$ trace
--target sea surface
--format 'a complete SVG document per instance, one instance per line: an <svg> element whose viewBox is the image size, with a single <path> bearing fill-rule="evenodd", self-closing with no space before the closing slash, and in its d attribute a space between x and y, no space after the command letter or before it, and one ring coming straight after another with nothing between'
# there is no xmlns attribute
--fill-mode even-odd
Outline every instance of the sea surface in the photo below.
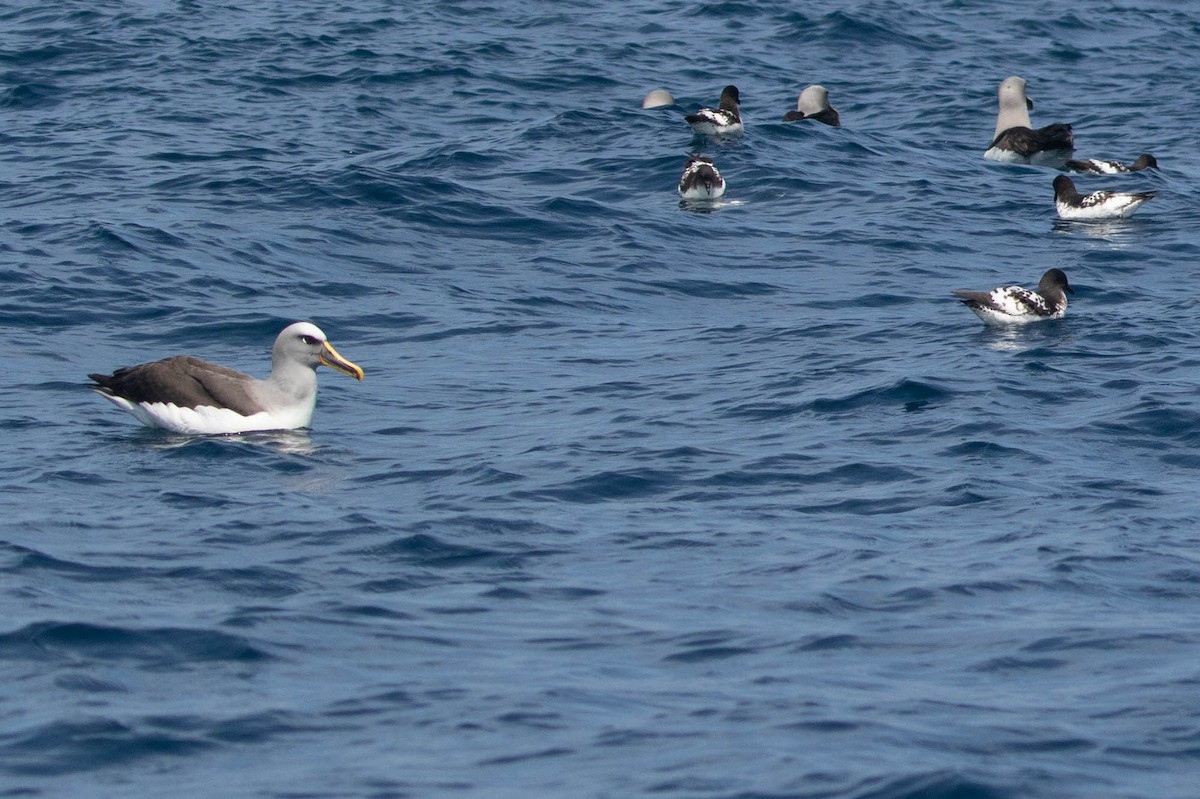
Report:
<svg viewBox="0 0 1200 799"><path fill-rule="evenodd" d="M0 797L292 797L795 799L1193 799L1200 794L1200 255L1200 15L1186 2L1132 2L681 2L96 2L12 0L0 8L0 443ZM295 319L312 319L367 376L362 384L325 368L311 431L186 438L145 428L86 389L86 374L187 352L265 377L275 333ZM1079 157L1157 156L1161 171L1076 179L1080 187L1159 191L1134 217L1105 224L1057 221L1049 169L987 162L1000 80L1015 73L1028 81L1034 124L1073 123ZM1008 330L988 329L949 292L1036 282L1049 267L1063 268L1075 289L1066 318ZM726 83L740 87L747 133L731 140L694 138L680 116L715 101ZM681 205L675 187L689 152L711 155L729 183L721 203ZM809 83L825 84L845 127L779 121ZM643 111L644 93L669 88L677 106Z"/></svg>

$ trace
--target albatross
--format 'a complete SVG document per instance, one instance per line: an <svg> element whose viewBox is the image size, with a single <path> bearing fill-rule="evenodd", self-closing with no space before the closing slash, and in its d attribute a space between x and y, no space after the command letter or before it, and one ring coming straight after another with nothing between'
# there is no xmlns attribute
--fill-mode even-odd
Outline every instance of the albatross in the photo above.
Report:
<svg viewBox="0 0 1200 799"><path fill-rule="evenodd" d="M275 340L272 351L272 368L268 378L261 380L244 373L185 354L116 370L111 375L88 374L96 384L88 387L146 425L185 434L224 434L308 427L314 411L317 391L316 367L321 364L361 380L365 374L360 367L338 354L319 327L309 322L296 322L285 327Z"/></svg>
<svg viewBox="0 0 1200 799"><path fill-rule="evenodd" d="M788 111L783 118L784 122L811 119L835 127L840 127L840 119L837 110L829 104L827 88L819 85L810 85L803 90L799 96L796 110Z"/></svg>
<svg viewBox="0 0 1200 799"><path fill-rule="evenodd" d="M1074 147L1072 127L1068 124L1057 123L1033 130L1029 112L1034 103L1026 96L1026 80L1017 76L1010 76L1001 83L998 91L999 107L993 141L984 154L985 159L1006 162L1060 167L1072 154Z"/></svg>

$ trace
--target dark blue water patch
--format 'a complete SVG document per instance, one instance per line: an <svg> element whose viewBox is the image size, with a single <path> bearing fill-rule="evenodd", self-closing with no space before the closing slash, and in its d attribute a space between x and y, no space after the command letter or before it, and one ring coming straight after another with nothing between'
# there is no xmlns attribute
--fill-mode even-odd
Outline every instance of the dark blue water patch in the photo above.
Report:
<svg viewBox="0 0 1200 799"><path fill-rule="evenodd" d="M63 673L55 677L54 685L58 688L68 691L75 691L88 694L129 693L129 687L114 681L100 679L90 675L77 673Z"/></svg>
<svg viewBox="0 0 1200 799"><path fill-rule="evenodd" d="M886 780L872 780L876 785L863 787L848 794L855 799L1018 799L1026 795L1022 789L1000 785L993 785L954 771L944 771Z"/></svg>
<svg viewBox="0 0 1200 799"><path fill-rule="evenodd" d="M829 719L825 720L804 721L783 725L783 729L817 733L822 735L851 732L861 729L861 724L853 722Z"/></svg>
<svg viewBox="0 0 1200 799"><path fill-rule="evenodd" d="M561 324L553 322L514 323L492 322L465 327L448 327L428 333L412 336L410 340L416 342L431 342L467 336L511 335L528 331L551 330L561 329Z"/></svg>
<svg viewBox="0 0 1200 799"><path fill-rule="evenodd" d="M758 282L712 281L696 279L676 279L674 280L660 280L628 281L626 290L643 295L670 295L675 294L688 297L712 299L735 299L749 297L767 296L780 292L779 286Z"/></svg>
<svg viewBox="0 0 1200 799"><path fill-rule="evenodd" d="M614 501L645 498L662 494L678 485L678 480L673 472L648 468L606 471L584 476L550 487L534 491L516 492L516 496L587 504Z"/></svg>
<svg viewBox="0 0 1200 799"><path fill-rule="evenodd" d="M1200 454L1190 454L1168 453L1160 456L1161 462L1167 465L1192 470L1200 469Z"/></svg>
<svg viewBox="0 0 1200 799"><path fill-rule="evenodd" d="M957 393L933 383L905 378L887 386L867 389L840 397L813 400L806 403L804 407L815 413L833 415L849 413L865 408L879 406L897 408L907 412L917 412L947 401Z"/></svg>
<svg viewBox="0 0 1200 799"><path fill-rule="evenodd" d="M351 620L372 620L379 619L391 621L407 621L413 619L414 615L395 609L372 604L363 604L350 606L330 606L330 612ZM499 593L499 589L495 592L488 592L485 596L489 598L503 598Z"/></svg>
<svg viewBox="0 0 1200 799"><path fill-rule="evenodd" d="M611 114L601 109L590 109L586 110L571 110L556 114L548 120L527 127L521 135L522 144L537 147L549 141L554 142L576 138L582 132L603 130L611 124ZM588 76L580 76L582 80L589 80Z"/></svg>
<svg viewBox="0 0 1200 799"><path fill-rule="evenodd" d="M819 635L796 646L795 650L800 652L823 651L835 651L839 650L860 648L865 644L859 636L849 634Z"/></svg>
<svg viewBox="0 0 1200 799"><path fill-rule="evenodd" d="M533 595L526 591L510 587L497 587L484 592L479 596L486 599L496 599L509 601L514 600L531 600Z"/></svg>
<svg viewBox="0 0 1200 799"><path fill-rule="evenodd" d="M260 744L300 732L308 732L317 733L336 729L334 725L307 723L300 714L282 710L270 710L247 714L214 722L208 719L195 719L194 726L197 730L203 732L205 738L226 744L244 745L249 744Z"/></svg>
<svg viewBox="0 0 1200 799"><path fill-rule="evenodd" d="M503 570L510 570L520 567L533 553L526 551L509 552L500 550L447 542L427 533L420 533L393 540L386 544L373 546L363 552L373 558L441 569L483 566Z"/></svg>
<svg viewBox="0 0 1200 799"><path fill-rule="evenodd" d="M60 483L72 483L88 485L98 485L115 481L98 474L77 472L73 470L46 471L43 476L44 479Z"/></svg>
<svg viewBox="0 0 1200 799"><path fill-rule="evenodd" d="M1068 652L1078 650L1107 652L1112 651L1135 650L1147 645L1175 643L1187 646L1193 637L1184 633L1172 634L1147 633L1127 635L1111 634L1084 628L1062 635L1041 638L1022 647L1022 651L1035 653L1046 652Z"/></svg>
<svg viewBox="0 0 1200 799"><path fill-rule="evenodd" d="M207 152L160 151L143 156L148 160L176 164L199 163L215 162L222 165L231 161L262 162L277 160L280 155L276 151L259 147L241 147Z"/></svg>
<svg viewBox="0 0 1200 799"><path fill-rule="evenodd" d="M429 702L401 689L396 689L374 693L369 696L335 702L325 709L323 715L333 719L376 715L393 712L397 708L420 708L429 706Z"/></svg>
<svg viewBox="0 0 1200 799"><path fill-rule="evenodd" d="M130 726L106 717L86 720L50 723L25 731L0 737L0 768L14 775L53 777L57 775L97 770L147 759L167 756L182 757L210 748L213 744L188 734L181 735L168 730L143 729L148 725Z"/></svg>
<svg viewBox="0 0 1200 799"><path fill-rule="evenodd" d="M978 439L971 439L948 447L941 453L947 456L961 458L972 461L985 462L991 462L998 458L1017 458L1028 459L1035 463L1046 463L1047 459L1039 454L1017 447L1006 446L993 441ZM997 436L1004 435L1006 431L1000 430L987 431L973 428L961 432L976 435L988 432L994 432Z"/></svg>
<svg viewBox="0 0 1200 799"><path fill-rule="evenodd" d="M838 10L828 13L817 21L816 27L823 39L829 42L838 42L846 46L864 46L873 48L896 46L924 54L934 51L946 51L956 46L952 39L928 28L924 35L916 36L906 32L890 20L866 18L864 13Z"/></svg>
<svg viewBox="0 0 1200 799"><path fill-rule="evenodd" d="M160 499L164 504L182 511L192 511L211 508L227 508L245 504L228 497L221 497L210 494L196 494L174 491L167 491L160 494Z"/></svg>
<svg viewBox="0 0 1200 799"><path fill-rule="evenodd" d="M883 308L897 306L901 306L923 301L921 297L896 294L864 294L855 303L864 307ZM814 301L809 303L809 307L833 310L842 310L846 307L843 299L835 302Z"/></svg>
<svg viewBox="0 0 1200 799"><path fill-rule="evenodd" d="M810 456L790 456L781 461L777 458L763 466L773 466L777 463L796 466L788 469L766 468L759 466L744 466L732 471L721 472L695 481L696 485L729 487L760 488L815 485L825 483L841 483L853 486L863 486L875 483L884 484L915 479L919 476L916 472L905 468L860 462L825 468L824 462Z"/></svg>
<svg viewBox="0 0 1200 799"><path fill-rule="evenodd" d="M55 86L45 84L25 83L0 91L0 107L14 111L22 111L49 108L61 102L63 92Z"/></svg>
<svg viewBox="0 0 1200 799"><path fill-rule="evenodd" d="M1158 448L1164 438L1190 445L1200 441L1200 409L1184 406L1173 407L1153 398L1142 398L1135 409L1122 414L1115 420L1104 420L1092 423L1093 427L1110 434L1119 434L1134 446Z"/></svg>
<svg viewBox="0 0 1200 799"><path fill-rule="evenodd" d="M696 645L687 647L685 650L664 656L663 660L667 662L688 663L704 663L709 661L726 659L754 653L756 649L747 647L711 645Z"/></svg>
<svg viewBox="0 0 1200 799"><path fill-rule="evenodd" d="M191 567L164 569L159 576L163 585L181 585L190 582L205 589L216 589L233 595L254 598L286 598L312 588L312 586L294 573L284 570L257 565L252 567L236 568L212 568L204 569Z"/></svg>
<svg viewBox="0 0 1200 799"><path fill-rule="evenodd" d="M12 660L29 660L67 663L80 660L93 661L133 661L143 668L153 670L184 668L204 662L253 662L271 659L271 655L242 638L210 630L174 628L140 629L97 625L75 622L37 622L8 633L0 634L0 657Z"/></svg>
<svg viewBox="0 0 1200 799"><path fill-rule="evenodd" d="M1019 675L1026 672L1035 672L1060 669L1069 665L1069 661L1056 658L1027 658L1008 656L989 660L974 667L974 670L984 673L993 673L1007 675Z"/></svg>
<svg viewBox="0 0 1200 799"><path fill-rule="evenodd" d="M25 574L45 572L89 582L119 582L135 577L138 573L138 568L126 566L96 566L80 562L57 558L35 550L5 542L3 548L10 556L9 562L0 568L4 572L14 574Z"/></svg>
<svg viewBox="0 0 1200 799"><path fill-rule="evenodd" d="M544 749L524 752L517 754L480 760L475 764L482 767L490 767L522 763L527 761L561 757L573 754L575 750L568 748L552 747Z"/></svg>

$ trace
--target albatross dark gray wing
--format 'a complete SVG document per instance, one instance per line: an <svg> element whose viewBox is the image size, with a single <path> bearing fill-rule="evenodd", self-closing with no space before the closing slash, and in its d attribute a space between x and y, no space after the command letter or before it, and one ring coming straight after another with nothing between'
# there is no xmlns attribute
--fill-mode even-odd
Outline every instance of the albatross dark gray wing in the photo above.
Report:
<svg viewBox="0 0 1200 799"><path fill-rule="evenodd" d="M110 395L123 398L133 403L172 403L180 407L193 408L203 406L229 409L246 416L265 410L251 397L250 388L255 381L250 375L191 356L176 356L154 362L118 369L112 375L94 374L87 375L99 385L94 388Z"/></svg>
<svg viewBox="0 0 1200 799"><path fill-rule="evenodd" d="M1037 129L1032 129L1025 127L1013 127L1001 132L990 145L989 150L996 148L1014 153L1026 158L1034 157L1041 152L1065 151L1064 159L1074 148L1072 127L1068 124L1058 123Z"/></svg>

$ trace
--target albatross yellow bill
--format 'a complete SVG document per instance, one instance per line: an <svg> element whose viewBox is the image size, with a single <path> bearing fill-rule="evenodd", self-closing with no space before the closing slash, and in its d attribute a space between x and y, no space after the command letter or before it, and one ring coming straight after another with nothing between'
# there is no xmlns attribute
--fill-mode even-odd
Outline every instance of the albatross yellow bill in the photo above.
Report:
<svg viewBox="0 0 1200 799"><path fill-rule="evenodd" d="M341 356L328 341L324 341L319 357L320 363L333 369L354 377L361 382L364 377L364 372L362 368Z"/></svg>

